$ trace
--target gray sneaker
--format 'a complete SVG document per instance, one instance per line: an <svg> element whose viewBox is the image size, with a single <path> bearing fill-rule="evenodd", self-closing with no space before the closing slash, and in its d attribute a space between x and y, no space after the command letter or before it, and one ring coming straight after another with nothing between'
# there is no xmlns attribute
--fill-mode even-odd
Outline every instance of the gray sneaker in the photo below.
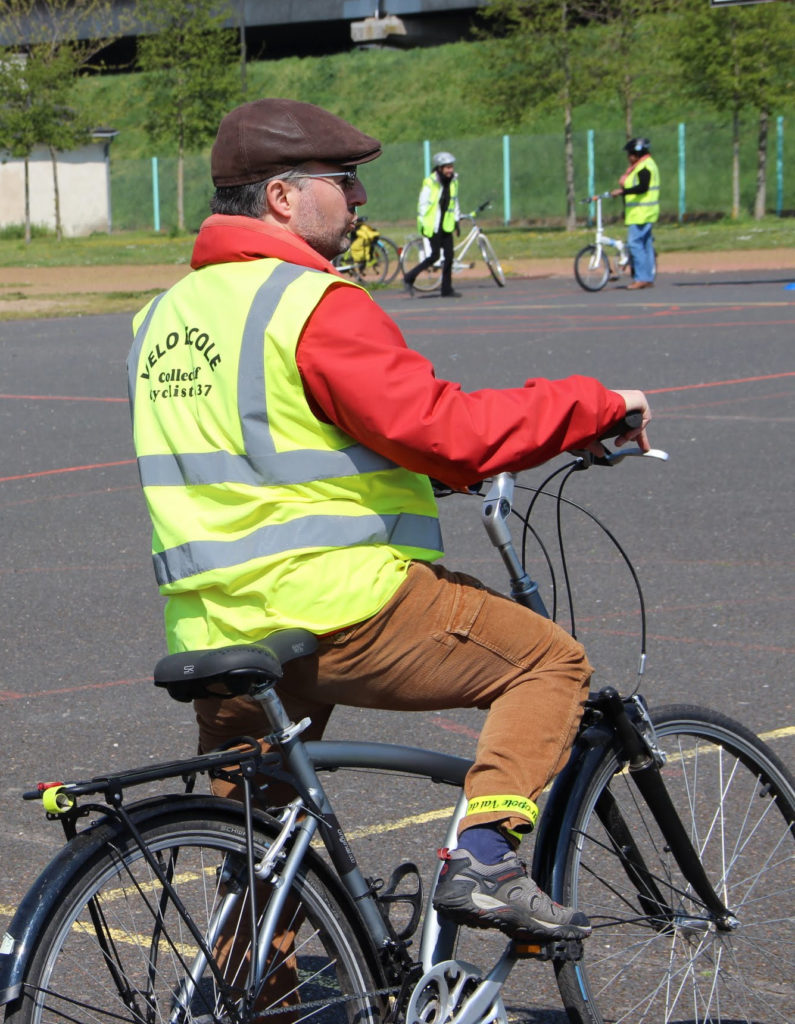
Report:
<svg viewBox="0 0 795 1024"><path fill-rule="evenodd" d="M511 936L539 938L554 940L586 938L591 932L590 920L583 913L556 903L539 888L527 873L524 862L513 852L509 852L496 865L484 865L465 849L450 850L440 850L440 857L445 861L433 897L433 906L442 915L471 927L497 927Z"/></svg>

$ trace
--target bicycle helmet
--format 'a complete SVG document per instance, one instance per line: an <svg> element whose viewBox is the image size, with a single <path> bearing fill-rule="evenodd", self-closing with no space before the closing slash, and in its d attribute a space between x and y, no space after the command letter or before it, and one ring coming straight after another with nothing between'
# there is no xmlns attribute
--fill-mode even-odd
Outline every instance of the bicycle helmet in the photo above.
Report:
<svg viewBox="0 0 795 1024"><path fill-rule="evenodd" d="M649 151L651 145L650 140L644 137L637 137L629 140L627 142L623 148L628 153L640 154Z"/></svg>
<svg viewBox="0 0 795 1024"><path fill-rule="evenodd" d="M446 151L441 151L433 155L433 167L436 168L446 165L450 165L455 164L456 160L454 155Z"/></svg>

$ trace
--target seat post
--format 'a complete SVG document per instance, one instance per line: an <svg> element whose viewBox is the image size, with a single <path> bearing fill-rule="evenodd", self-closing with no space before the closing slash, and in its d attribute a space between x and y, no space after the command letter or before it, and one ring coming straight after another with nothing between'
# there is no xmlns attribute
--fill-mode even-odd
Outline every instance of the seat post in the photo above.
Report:
<svg viewBox="0 0 795 1024"><path fill-rule="evenodd" d="M250 696L260 704L265 712L271 727L278 732L286 730L293 724L280 698L276 692L274 680L270 679L256 683L251 689Z"/></svg>

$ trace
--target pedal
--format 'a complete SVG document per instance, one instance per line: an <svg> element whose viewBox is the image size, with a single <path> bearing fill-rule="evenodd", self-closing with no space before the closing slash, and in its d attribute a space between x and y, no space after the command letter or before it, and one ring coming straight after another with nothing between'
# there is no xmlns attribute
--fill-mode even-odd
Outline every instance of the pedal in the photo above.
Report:
<svg viewBox="0 0 795 1024"><path fill-rule="evenodd" d="M395 868L386 887L382 888L383 880L371 880L371 884L376 891L376 895L382 915L396 941L405 941L413 935L417 928L423 908L423 894L422 881L417 866L412 862L406 862ZM398 887L408 878L412 879L413 883L408 891L398 891ZM403 916L400 921L393 919L393 914ZM408 906L411 910L405 921Z"/></svg>
<svg viewBox="0 0 795 1024"><path fill-rule="evenodd" d="M514 941L514 945L518 956L523 959L534 959L542 961L576 962L582 959L583 953L582 939L565 939L539 943Z"/></svg>

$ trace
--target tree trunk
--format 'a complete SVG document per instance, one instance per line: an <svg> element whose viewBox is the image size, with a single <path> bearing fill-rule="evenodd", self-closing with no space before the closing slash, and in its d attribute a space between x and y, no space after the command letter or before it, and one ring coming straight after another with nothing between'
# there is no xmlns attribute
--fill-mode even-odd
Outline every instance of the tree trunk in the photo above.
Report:
<svg viewBox="0 0 795 1024"><path fill-rule="evenodd" d="M54 210L56 237L58 241L62 240L62 229L60 205L60 199L57 168L57 154L54 146L49 146L53 179Z"/></svg>
<svg viewBox="0 0 795 1024"><path fill-rule="evenodd" d="M239 5L239 46L240 60L241 82L241 96L245 97L247 89L246 70L247 57L246 36L245 0L240 0Z"/></svg>
<svg viewBox="0 0 795 1024"><path fill-rule="evenodd" d="M633 109L632 86L632 80L631 76L628 72L624 77L624 97L625 119L625 128L627 140L633 137Z"/></svg>
<svg viewBox="0 0 795 1024"><path fill-rule="evenodd" d="M178 152L177 173L177 226L180 231L185 231L184 202L184 149L180 141Z"/></svg>
<svg viewBox="0 0 795 1024"><path fill-rule="evenodd" d="M739 157L740 143L740 125L739 108L736 106L733 112L732 135L732 219L738 219L740 211L740 161Z"/></svg>
<svg viewBox="0 0 795 1024"><path fill-rule="evenodd" d="M30 245L31 239L30 200L29 160L29 158L25 156L24 163L24 199L25 221L25 227L24 240L26 245Z"/></svg>
<svg viewBox="0 0 795 1024"><path fill-rule="evenodd" d="M564 147L566 202L566 230L571 231L576 228L576 205L574 163L572 100L571 57L567 32L568 26L567 22L568 16L567 5L564 1L561 6L561 27L562 59L564 78L563 100L564 104Z"/></svg>
<svg viewBox="0 0 795 1024"><path fill-rule="evenodd" d="M766 209L766 179L767 145L769 114L768 109L762 109L759 113L757 168L756 190L754 208L754 219L759 220L763 219Z"/></svg>
<svg viewBox="0 0 795 1024"><path fill-rule="evenodd" d="M574 170L574 157L572 119L572 110L567 90L564 112L564 149L566 196L566 229L572 232L576 227L576 204Z"/></svg>

